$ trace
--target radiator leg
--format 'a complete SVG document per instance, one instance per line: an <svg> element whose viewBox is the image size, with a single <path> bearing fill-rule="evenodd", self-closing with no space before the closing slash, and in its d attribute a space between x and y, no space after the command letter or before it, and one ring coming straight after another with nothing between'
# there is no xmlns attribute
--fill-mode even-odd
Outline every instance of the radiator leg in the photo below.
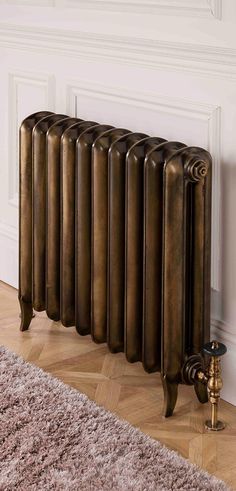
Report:
<svg viewBox="0 0 236 491"><path fill-rule="evenodd" d="M164 392L164 408L163 413L164 417L168 417L172 416L176 404L178 392L178 383L168 381L165 375L161 376Z"/></svg>
<svg viewBox="0 0 236 491"><path fill-rule="evenodd" d="M33 310L32 303L25 302L22 298L19 298L19 300L21 311L21 321L20 330L23 331L27 330L29 327L31 321L34 316L33 314Z"/></svg>
<svg viewBox="0 0 236 491"><path fill-rule="evenodd" d="M194 385L195 392L197 397L199 401L199 402L203 403L207 403L208 401L208 394L207 387L205 384L204 386L202 382L196 382Z"/></svg>

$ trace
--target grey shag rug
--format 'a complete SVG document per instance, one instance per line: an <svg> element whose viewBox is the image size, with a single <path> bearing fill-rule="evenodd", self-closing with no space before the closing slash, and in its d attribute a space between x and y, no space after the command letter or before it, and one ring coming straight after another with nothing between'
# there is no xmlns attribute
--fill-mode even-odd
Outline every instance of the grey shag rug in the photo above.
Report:
<svg viewBox="0 0 236 491"><path fill-rule="evenodd" d="M158 442L152 439L89 400L86 396L60 382L36 367L24 361L13 353L1 346L0 354L0 490L8 491L12 490L23 491L41 490L116 491L136 491L205 490L224 491L228 489L224 483L204 472Z"/></svg>

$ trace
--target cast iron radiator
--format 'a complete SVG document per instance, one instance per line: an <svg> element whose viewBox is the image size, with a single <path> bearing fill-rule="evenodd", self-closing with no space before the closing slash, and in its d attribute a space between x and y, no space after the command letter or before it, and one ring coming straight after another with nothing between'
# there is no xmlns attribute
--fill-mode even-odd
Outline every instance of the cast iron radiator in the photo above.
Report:
<svg viewBox="0 0 236 491"><path fill-rule="evenodd" d="M183 369L192 354L199 360L202 347L209 339L210 311L211 187L211 157L205 150L124 129L47 112L38 112L26 118L20 127L20 240L19 299L21 307L21 330L27 330L34 312L46 310L49 319L60 320L64 326L75 326L80 335L90 334L95 342L106 342L111 352L124 351L129 362L142 361L145 371L160 371L164 388L166 417L171 415L176 404L178 383L191 383ZM208 401L206 387L196 382L194 386L200 402Z"/></svg>

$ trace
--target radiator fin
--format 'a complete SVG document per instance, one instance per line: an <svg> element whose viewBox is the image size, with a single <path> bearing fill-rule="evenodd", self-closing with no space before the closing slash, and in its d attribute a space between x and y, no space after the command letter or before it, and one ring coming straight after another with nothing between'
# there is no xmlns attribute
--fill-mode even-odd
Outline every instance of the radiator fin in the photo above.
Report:
<svg viewBox="0 0 236 491"><path fill-rule="evenodd" d="M145 157L147 152L157 145L165 141L160 138L152 138L148 137L138 142L131 147L127 154L126 169L126 234L125 238L126 252L125 281L125 351L128 361L132 362L142 360L142 325L143 285L143 186L144 164Z"/></svg>
<svg viewBox="0 0 236 491"><path fill-rule="evenodd" d="M107 270L108 238L108 151L113 142L118 138L129 131L124 129L112 129L97 138L93 145L92 162L92 252L91 265L92 269L91 274L92 294L91 317L91 331L94 341L99 342L105 342L107 339Z"/></svg>
<svg viewBox="0 0 236 491"><path fill-rule="evenodd" d="M32 201L33 195L32 191L33 165L32 132L37 122L43 118L52 114L47 111L32 114L22 122L19 133L20 144L19 165L19 192L20 196L19 205L20 210L19 233L19 298L23 300L26 304L32 305L33 301L33 294L32 290L33 282L33 270L32 272L33 258L32 240L33 230L33 205Z"/></svg>
<svg viewBox="0 0 236 491"><path fill-rule="evenodd" d="M125 292L124 288L125 284L125 188L126 166L126 155L129 149L137 142L148 136L141 133L128 133L120 138L111 145L109 153L108 168L108 251L108 301L107 316L108 314L107 327L108 331L107 340L109 347L112 352L124 351L124 304Z"/></svg>
<svg viewBox="0 0 236 491"><path fill-rule="evenodd" d="M46 258L46 157L46 134L51 125L60 120L67 117L64 115L54 115L56 114L47 116L39 121L35 126L33 132L33 305L36 310L41 311L46 309L46 284L45 280Z"/></svg>
<svg viewBox="0 0 236 491"><path fill-rule="evenodd" d="M75 231L75 246L76 260L75 269L76 273L75 282L75 322L77 330L82 336L91 332L91 169L92 147L95 140L103 133L112 129L112 126L104 125L98 125L84 131L77 140L76 147L76 195L75 210L76 214Z"/></svg>
<svg viewBox="0 0 236 491"><path fill-rule="evenodd" d="M94 122L88 122L82 121L65 130L62 137L61 154L61 242L61 255L60 253L61 267L60 314L62 324L67 327L71 326L75 324L75 158L76 142L79 136L87 129L98 124Z"/></svg>
<svg viewBox="0 0 236 491"><path fill-rule="evenodd" d="M62 135L67 128L79 121L75 118L67 118L54 123L48 130L47 137L46 160L46 309L48 317L56 321L60 319L60 183L61 161L60 144Z"/></svg>
<svg viewBox="0 0 236 491"><path fill-rule="evenodd" d="M143 346L142 359L144 368L150 372L160 370L161 366L161 347L162 299L163 295L162 286L162 266L163 246L162 242L163 230L163 176L165 161L179 149L185 146L177 142L166 142L156 147L147 154L144 165L145 169L144 174L144 249L143 292Z"/></svg>

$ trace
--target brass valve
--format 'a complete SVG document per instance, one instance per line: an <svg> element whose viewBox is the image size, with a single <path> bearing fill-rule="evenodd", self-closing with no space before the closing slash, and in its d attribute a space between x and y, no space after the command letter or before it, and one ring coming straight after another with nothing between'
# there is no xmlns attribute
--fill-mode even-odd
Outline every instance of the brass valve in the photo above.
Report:
<svg viewBox="0 0 236 491"><path fill-rule="evenodd" d="M223 385L221 376L220 357L226 353L227 349L225 345L216 341L212 341L204 345L203 352L205 355L210 356L209 366L205 368L205 364L204 360L200 354L194 354L188 357L182 369L182 378L184 383L190 385L194 385L195 391L200 402L204 403L209 400L211 404L211 420L205 421L205 426L208 430L215 431L223 430L225 426L224 422L218 421L218 407L220 396L220 391Z"/></svg>
<svg viewBox="0 0 236 491"><path fill-rule="evenodd" d="M218 408L220 396L220 391L223 385L221 374L220 357L226 353L227 349L225 345L216 341L213 341L204 345L203 351L206 355L210 356L210 362L207 371L206 375L208 380L207 385L209 400L211 404L211 420L207 420L205 423L205 427L209 430L213 431L217 431L221 430L225 428L225 424L218 420Z"/></svg>

